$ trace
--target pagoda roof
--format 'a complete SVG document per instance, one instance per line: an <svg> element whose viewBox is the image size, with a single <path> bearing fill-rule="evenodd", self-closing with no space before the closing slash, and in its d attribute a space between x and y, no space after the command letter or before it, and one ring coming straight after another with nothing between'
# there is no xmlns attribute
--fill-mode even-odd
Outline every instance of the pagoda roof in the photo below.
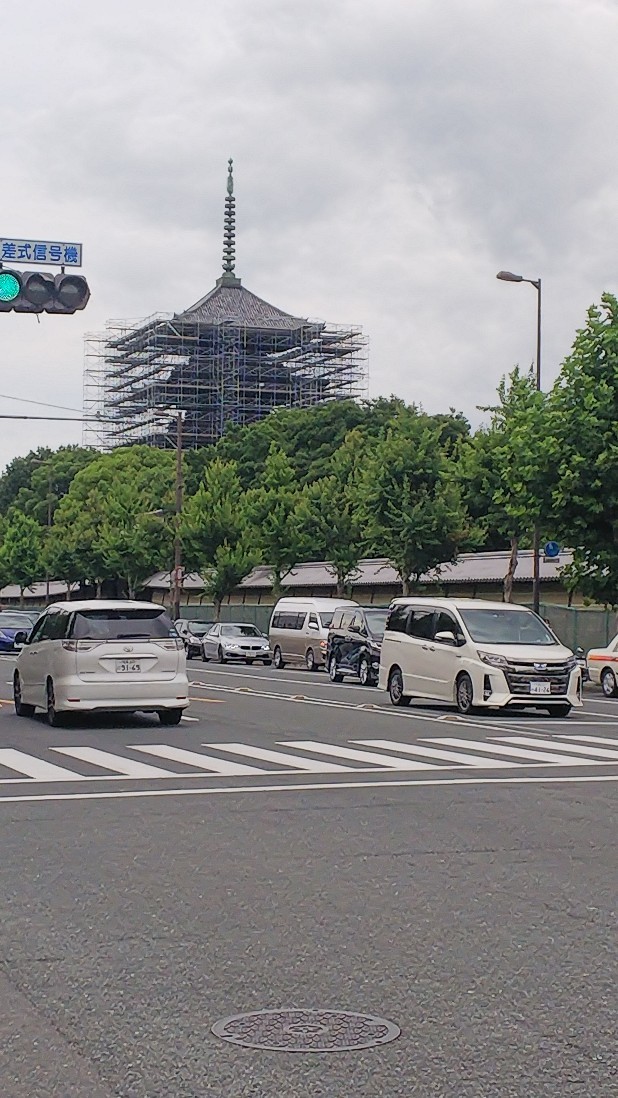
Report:
<svg viewBox="0 0 618 1098"><path fill-rule="evenodd" d="M224 275L210 291L188 309L177 316L181 321L211 324L230 324L236 326L263 329L280 329L296 330L309 324L308 320L296 317L275 307L242 286L239 278L232 279Z"/></svg>

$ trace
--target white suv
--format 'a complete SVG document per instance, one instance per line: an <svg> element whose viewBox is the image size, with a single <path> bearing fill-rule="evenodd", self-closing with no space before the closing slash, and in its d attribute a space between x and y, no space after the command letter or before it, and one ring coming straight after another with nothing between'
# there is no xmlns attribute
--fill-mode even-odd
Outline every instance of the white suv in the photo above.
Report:
<svg viewBox="0 0 618 1098"><path fill-rule="evenodd" d="M408 705L414 696L456 703L461 713L469 713L475 708L532 707L545 709L555 716L567 716L572 706L581 706L581 672L573 653L562 645L543 620L526 607L471 599L396 598L391 605L381 650L379 686L388 691L393 705Z"/></svg>
<svg viewBox="0 0 618 1098"><path fill-rule="evenodd" d="M57 726L63 713L71 711L155 711L164 725L177 725L189 701L184 646L164 608L158 604L116 600L94 600L79 602L61 602L51 605L39 619L29 636L23 635L23 647L18 657L13 681L15 710L18 716L30 717L38 707L46 711L49 725Z"/></svg>

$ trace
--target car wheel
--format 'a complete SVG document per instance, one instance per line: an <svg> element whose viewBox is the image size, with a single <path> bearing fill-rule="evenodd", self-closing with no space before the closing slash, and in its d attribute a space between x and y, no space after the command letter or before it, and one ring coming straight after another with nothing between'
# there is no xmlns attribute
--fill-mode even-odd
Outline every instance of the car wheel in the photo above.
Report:
<svg viewBox="0 0 618 1098"><path fill-rule="evenodd" d="M52 679L48 678L46 686L46 712L48 725L52 727L59 727L62 723L62 715L56 710L55 693Z"/></svg>
<svg viewBox="0 0 618 1098"><path fill-rule="evenodd" d="M161 725L168 726L174 726L179 724L183 713L183 708L174 708L172 709L167 709L158 711L159 720Z"/></svg>
<svg viewBox="0 0 618 1098"><path fill-rule="evenodd" d="M273 659L274 665L276 669L282 669L285 667L285 663L282 657L282 653L280 647L276 646L273 653Z"/></svg>
<svg viewBox="0 0 618 1098"><path fill-rule="evenodd" d="M305 665L307 670L311 672L317 671L318 667L313 650L314 649L309 648L306 652L305 659Z"/></svg>
<svg viewBox="0 0 618 1098"><path fill-rule="evenodd" d="M22 694L20 677L18 673L15 673L13 683L13 691L15 712L18 717L32 717L35 712L35 706L31 704L27 704L22 701Z"/></svg>
<svg viewBox="0 0 618 1098"><path fill-rule="evenodd" d="M391 701L394 706L401 707L406 707L410 705L411 697L404 694L403 676L400 667L394 667L391 671L389 676L388 689Z"/></svg>
<svg viewBox="0 0 618 1098"><path fill-rule="evenodd" d="M372 674L368 657L364 655L360 659L358 672L360 683L364 686L372 685Z"/></svg>
<svg viewBox="0 0 618 1098"><path fill-rule="evenodd" d="M463 714L470 714L473 710L473 685L470 676L464 671L457 679L455 690L455 699L459 712Z"/></svg>
<svg viewBox="0 0 618 1098"><path fill-rule="evenodd" d="M328 668L330 680L335 683L341 683L343 680L343 676L338 670L337 660L335 655L332 655L330 659Z"/></svg>
<svg viewBox="0 0 618 1098"><path fill-rule="evenodd" d="M551 717L557 717L564 718L569 716L572 707L570 703L561 703L547 707L547 714Z"/></svg>
<svg viewBox="0 0 618 1098"><path fill-rule="evenodd" d="M227 661L225 656L224 656L222 647L219 644L217 654L217 659L220 664L225 664Z"/></svg>
<svg viewBox="0 0 618 1098"><path fill-rule="evenodd" d="M203 662L209 662L209 658L206 654L205 649L203 648L201 653L201 657Z"/></svg>
<svg viewBox="0 0 618 1098"><path fill-rule="evenodd" d="M614 672L611 668L605 668L601 674L600 681L603 693L606 697L611 698L618 696L618 689Z"/></svg>

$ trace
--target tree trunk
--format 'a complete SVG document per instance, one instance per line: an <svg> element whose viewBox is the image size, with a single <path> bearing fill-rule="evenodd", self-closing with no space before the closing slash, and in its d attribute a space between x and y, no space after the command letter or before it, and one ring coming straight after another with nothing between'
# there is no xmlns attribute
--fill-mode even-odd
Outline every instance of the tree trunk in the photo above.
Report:
<svg viewBox="0 0 618 1098"><path fill-rule="evenodd" d="M402 594L404 597L412 595L412 584L408 575L404 577L401 577L402 587Z"/></svg>
<svg viewBox="0 0 618 1098"><path fill-rule="evenodd" d="M345 598L345 582L346 576L337 575L336 598Z"/></svg>
<svg viewBox="0 0 618 1098"><path fill-rule="evenodd" d="M128 597L131 601L135 599L135 587L130 578L127 577L126 580Z"/></svg>
<svg viewBox="0 0 618 1098"><path fill-rule="evenodd" d="M20 609L22 609L23 611L24 605L24 588L20 586Z"/></svg>
<svg viewBox="0 0 618 1098"><path fill-rule="evenodd" d="M96 581L96 597L97 599L101 599L102 595L102 580L98 579Z"/></svg>
<svg viewBox="0 0 618 1098"><path fill-rule="evenodd" d="M222 599L213 599L213 604L215 620L218 623L220 620L220 616L222 603Z"/></svg>
<svg viewBox="0 0 618 1098"><path fill-rule="evenodd" d="M518 549L519 539L516 535L510 538L511 549L507 573L504 579L503 589L504 593L504 601L507 603L512 603L513 578L518 564Z"/></svg>

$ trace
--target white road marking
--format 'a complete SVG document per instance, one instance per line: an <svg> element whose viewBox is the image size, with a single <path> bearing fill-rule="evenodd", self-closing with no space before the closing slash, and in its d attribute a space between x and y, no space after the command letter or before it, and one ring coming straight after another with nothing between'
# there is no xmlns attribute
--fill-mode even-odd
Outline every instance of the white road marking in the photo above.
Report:
<svg viewBox="0 0 618 1098"><path fill-rule="evenodd" d="M282 746L295 748L328 755L376 766L381 766L386 769L405 770L421 770L434 769L436 768L421 762L416 762L385 754L379 754L374 752L360 751L336 745L328 744L317 741L279 741Z"/></svg>
<svg viewBox="0 0 618 1098"><path fill-rule="evenodd" d="M539 763L545 762L558 765L585 765L594 764L595 759L580 759L541 750L530 751L513 746L506 747L499 744L452 738L441 738L431 741L459 748L464 748L468 747L472 749L481 750L490 754L498 754L527 759ZM536 745L540 741L530 741Z"/></svg>
<svg viewBox="0 0 618 1098"><path fill-rule="evenodd" d="M0 750L0 764L29 778L39 781L63 781L80 780L81 776L75 772L37 758L18 750L5 748Z"/></svg>
<svg viewBox="0 0 618 1098"><path fill-rule="evenodd" d="M383 739L359 740L352 741L362 746L367 746L399 751L406 754L418 755L424 757L453 762L460 765L482 768L509 768L521 766L517 763L498 759L491 759L476 755L430 748L417 744L402 743L398 741Z"/></svg>
<svg viewBox="0 0 618 1098"><path fill-rule="evenodd" d="M385 788L398 788L451 786L518 785L587 784L605 782L618 783L618 774L608 775L588 775L580 776L516 776L455 778L425 778L401 780L397 779L347 782L336 780L329 783L317 783L253 786L186 788L149 790L78 792L74 793L40 794L0 797L0 803L98 800L185 796L200 796L230 794L282 793L316 791L333 791L338 793L342 790Z"/></svg>
<svg viewBox="0 0 618 1098"><path fill-rule="evenodd" d="M541 745L548 746L555 750L590 756L596 755L614 762L618 760L618 750L609 750L606 748L599 747L594 744L586 745L577 744L572 741L565 743L561 743L555 740L549 742L543 741ZM502 741L517 744L523 746L530 745L538 742L525 737L505 737Z"/></svg>
<svg viewBox="0 0 618 1098"><path fill-rule="evenodd" d="M143 752L165 759L199 767L201 771L210 771L217 774L229 776L237 776L268 773L268 771L261 768L220 759L201 752L196 752L162 744L158 745L145 745L139 744L132 746L132 750ZM223 744L211 745L213 746L225 748ZM177 773L172 776L180 777Z"/></svg>
<svg viewBox="0 0 618 1098"><path fill-rule="evenodd" d="M202 745L209 748L218 748L224 751L273 763L298 771L308 771L316 773L341 772L349 772L359 769L320 760L314 760L304 757L262 748L240 743L231 743L217 744L213 743Z"/></svg>
<svg viewBox="0 0 618 1098"><path fill-rule="evenodd" d="M56 747L52 750L77 759L118 773L125 776L135 778L146 778L177 777L177 773L153 766L98 749L87 747Z"/></svg>
<svg viewBox="0 0 618 1098"><path fill-rule="evenodd" d="M596 736L563 734L560 738L565 739L570 742L571 739L574 739L586 742L605 744L618 746L618 736L612 738L608 737L602 737Z"/></svg>

